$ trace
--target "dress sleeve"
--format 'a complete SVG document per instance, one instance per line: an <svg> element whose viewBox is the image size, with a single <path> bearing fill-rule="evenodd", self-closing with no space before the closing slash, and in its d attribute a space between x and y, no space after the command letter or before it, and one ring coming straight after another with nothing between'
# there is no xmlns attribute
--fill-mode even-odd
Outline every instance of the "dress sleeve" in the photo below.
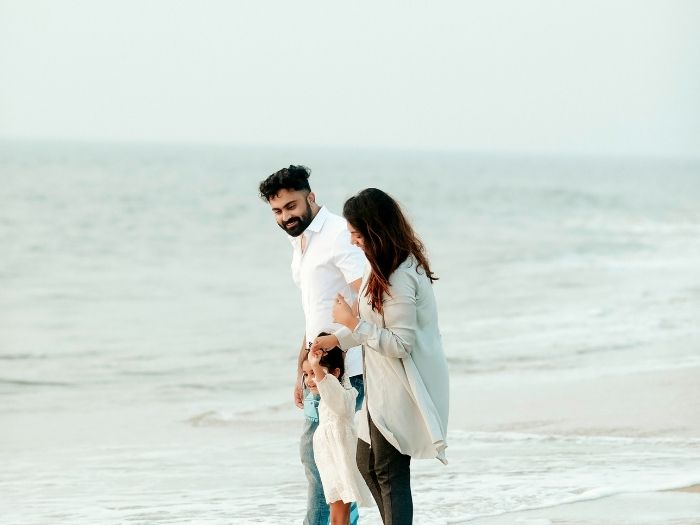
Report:
<svg viewBox="0 0 700 525"><path fill-rule="evenodd" d="M350 407L354 407L354 402L348 403L348 398L352 398L356 391L352 389L348 390L344 388L336 377L331 374L326 374L324 378L316 383L322 401L331 411L340 416L345 416L350 415L348 411Z"/></svg>
<svg viewBox="0 0 700 525"><path fill-rule="evenodd" d="M410 354L416 340L417 320L416 302L417 292L417 281L409 275L410 271L416 272L414 267L397 269L392 275L390 281L390 296L384 299L383 306L385 328L362 319L352 332L344 326L335 333L343 349L360 344L364 345L368 349L389 357L403 358Z"/></svg>

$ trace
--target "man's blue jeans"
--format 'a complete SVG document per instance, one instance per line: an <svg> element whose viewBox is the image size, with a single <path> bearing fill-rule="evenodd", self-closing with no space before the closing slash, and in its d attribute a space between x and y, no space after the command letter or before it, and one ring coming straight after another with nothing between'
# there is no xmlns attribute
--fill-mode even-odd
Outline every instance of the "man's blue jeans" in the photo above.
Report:
<svg viewBox="0 0 700 525"><path fill-rule="evenodd" d="M356 403L355 410L356 412L360 410L364 397L364 384L363 375L358 375L350 377L350 382L352 387L358 391L358 395L356 399Z"/></svg>
<svg viewBox="0 0 700 525"><path fill-rule="evenodd" d="M319 424L306 418L300 442L300 455L308 482L307 501L307 512L303 525L327 525L329 521L329 507L326 502L319 473L315 463L313 451L313 435ZM356 411L360 409L364 395L363 375L358 375L350 378L351 386L357 389ZM304 391L304 398L308 392Z"/></svg>

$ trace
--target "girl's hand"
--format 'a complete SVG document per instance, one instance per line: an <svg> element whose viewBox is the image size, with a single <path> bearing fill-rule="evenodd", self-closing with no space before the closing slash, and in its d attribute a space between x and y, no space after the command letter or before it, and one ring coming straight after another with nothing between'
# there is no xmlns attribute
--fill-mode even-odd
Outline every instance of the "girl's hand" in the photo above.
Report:
<svg viewBox="0 0 700 525"><path fill-rule="evenodd" d="M311 358L311 353L317 351L323 352L324 350L328 350L340 344L336 336L332 335L327 336L320 336L315 339L310 349L309 358Z"/></svg>
<svg viewBox="0 0 700 525"><path fill-rule="evenodd" d="M308 356L308 360L312 367L319 366L320 364L320 360L323 355L323 350L319 349L315 349L312 347L309 352Z"/></svg>
<svg viewBox="0 0 700 525"><path fill-rule="evenodd" d="M341 324L353 330L358 323L358 321L351 308L341 294L337 294L335 302L332 311L333 321Z"/></svg>

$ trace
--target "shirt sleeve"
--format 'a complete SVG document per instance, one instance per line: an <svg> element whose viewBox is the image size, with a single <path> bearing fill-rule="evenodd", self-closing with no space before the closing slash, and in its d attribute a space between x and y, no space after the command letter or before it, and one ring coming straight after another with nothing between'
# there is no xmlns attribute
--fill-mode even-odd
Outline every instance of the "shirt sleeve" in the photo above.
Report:
<svg viewBox="0 0 700 525"><path fill-rule="evenodd" d="M336 377L331 374L326 374L324 378L316 383L322 401L331 411L340 416L346 416L350 415L349 408L352 408L354 414L354 399L350 403L347 399L356 396L356 390L352 389L348 390L344 388Z"/></svg>
<svg viewBox="0 0 700 525"><path fill-rule="evenodd" d="M366 349L372 350L388 357L402 358L410 355L416 339L417 323L417 312L416 308L417 282L409 276L408 271L415 271L412 267L406 270L400 268L391 276L390 297L385 298L383 304L385 328L361 319L353 331L344 326L335 333L343 349L360 344L364 345Z"/></svg>
<svg viewBox="0 0 700 525"><path fill-rule="evenodd" d="M364 254L359 248L351 244L350 235L348 229L343 229L337 235L333 244L332 260L335 265L342 273L347 284L362 278L367 264Z"/></svg>

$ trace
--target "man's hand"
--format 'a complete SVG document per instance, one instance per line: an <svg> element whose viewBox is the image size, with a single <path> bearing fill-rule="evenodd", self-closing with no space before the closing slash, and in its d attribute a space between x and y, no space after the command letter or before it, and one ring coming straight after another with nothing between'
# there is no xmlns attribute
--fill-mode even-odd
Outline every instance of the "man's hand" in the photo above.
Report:
<svg viewBox="0 0 700 525"><path fill-rule="evenodd" d="M294 402L297 407L301 409L305 408L304 407L303 402L303 392L300 380L297 380L294 389Z"/></svg>

